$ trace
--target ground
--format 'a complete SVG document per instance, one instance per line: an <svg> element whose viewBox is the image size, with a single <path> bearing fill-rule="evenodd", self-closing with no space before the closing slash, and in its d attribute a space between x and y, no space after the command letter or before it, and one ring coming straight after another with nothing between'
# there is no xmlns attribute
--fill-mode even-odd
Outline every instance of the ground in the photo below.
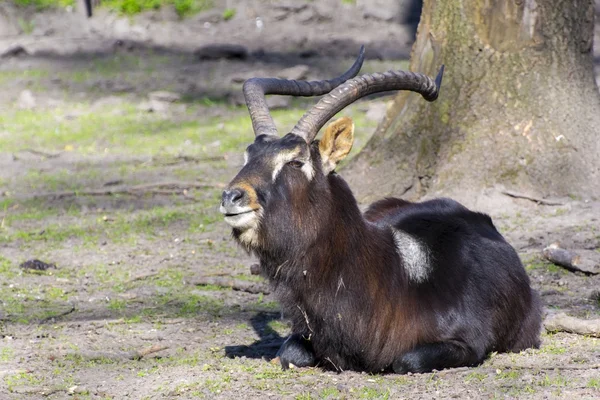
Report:
<svg viewBox="0 0 600 400"><path fill-rule="evenodd" d="M354 21L343 36L338 25L330 28L317 16L305 23L310 29L325 31L326 40L305 33L301 44L284 32L278 42L260 41L270 52L257 53L244 60L199 60L191 51L193 28L183 33L177 49L152 38L129 42L115 39L116 33L85 32L85 41L69 40L65 23L83 27L76 16L51 12L35 14L19 11L24 22L35 20L32 30L53 26L45 41L21 29L0 45L23 44L29 54L0 60L0 399L51 399L274 398L307 399L319 398L410 399L453 398L600 398L600 339L564 333L542 333L542 347L517 354L493 354L482 366L406 376L327 372L317 368L285 371L269 361L289 331L273 296L207 284L211 279L234 280L240 286L265 287L249 270L254 260L235 245L217 209L221 190L243 163L242 151L252 139L251 124L238 94L244 76L282 74L281 69L305 65L300 71L311 79L331 76L351 65L355 31L368 30L363 36L379 50L365 63L365 72L406 67L407 46L397 45L392 55L383 56L386 43L410 42L406 26L367 17ZM526 200L510 200L510 206L496 207L492 200L476 207L491 213L497 226L518 251L549 313L561 311L583 318L600 317L600 277L570 273L541 259L541 248L557 240L570 250L600 250L600 203L583 199L562 199L561 205L545 206ZM355 119L358 136L354 155L366 141L385 109L385 97L356 103L344 113ZM293 126L311 100L279 101L283 108L273 112L282 131ZM120 19L100 9L94 29L121 24L139 33L135 19ZM31 258L55 265L44 271L33 271L19 266ZM295 14L287 17L287 32L300 31ZM261 50L251 33L244 44L251 52ZM378 31L389 28L388 42L373 39ZM228 30L217 22L218 36L224 43ZM344 44L328 53L328 39ZM299 53L310 48L320 49L309 57ZM342 21L353 9L341 8ZM155 18L154 14L141 17L143 22ZM205 45L215 36L198 39ZM232 41L244 32L236 31Z"/></svg>

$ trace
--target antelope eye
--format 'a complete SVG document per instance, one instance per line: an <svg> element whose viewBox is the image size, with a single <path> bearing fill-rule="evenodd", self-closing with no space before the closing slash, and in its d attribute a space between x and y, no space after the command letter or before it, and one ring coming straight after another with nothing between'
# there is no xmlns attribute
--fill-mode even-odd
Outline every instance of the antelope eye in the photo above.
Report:
<svg viewBox="0 0 600 400"><path fill-rule="evenodd" d="M287 164L292 167L298 169L303 167L304 163L300 161L297 160L293 160L287 163Z"/></svg>

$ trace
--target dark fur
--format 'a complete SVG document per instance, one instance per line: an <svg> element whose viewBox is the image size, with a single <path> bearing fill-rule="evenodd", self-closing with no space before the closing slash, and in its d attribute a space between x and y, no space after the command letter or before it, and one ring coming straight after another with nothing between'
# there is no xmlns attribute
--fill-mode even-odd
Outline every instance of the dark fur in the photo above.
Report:
<svg viewBox="0 0 600 400"><path fill-rule="evenodd" d="M278 352L284 368L290 363L300 366L318 365L338 370L384 371L392 369L399 373L416 372L480 364L491 351L508 352L538 346L541 321L541 308L538 296L530 287L528 278L517 254L495 228L489 216L471 211L451 199L439 199L418 203L411 203L398 199L386 199L375 203L362 215L346 182L334 172L326 176L320 170L320 157L316 142L311 145L311 156L317 173L310 183L301 171L285 166L275 183L253 177L252 182L264 211L258 246L247 248L260 258L262 274L271 281L286 317L292 321L292 335ZM390 226L404 231L426 244L430 251L433 267L428 279L420 284L411 281L397 252ZM253 165L247 165L238 176L251 176ZM234 229L234 238L241 234Z"/></svg>

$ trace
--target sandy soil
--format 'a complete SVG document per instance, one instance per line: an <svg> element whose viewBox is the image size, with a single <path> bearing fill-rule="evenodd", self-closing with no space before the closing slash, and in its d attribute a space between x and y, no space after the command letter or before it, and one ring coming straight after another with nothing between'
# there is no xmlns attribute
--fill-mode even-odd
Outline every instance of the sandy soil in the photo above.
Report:
<svg viewBox="0 0 600 400"><path fill-rule="evenodd" d="M543 333L543 347L518 354L493 354L481 367L407 376L328 372L317 369L284 371L269 362L289 330L264 282L250 274L251 258L235 246L216 209L221 188L242 165L241 151L252 137L239 92L241 80L253 75L299 74L312 80L343 71L361 43L366 42L370 59L364 70L376 71L404 65L410 49L411 26L402 22L403 10L386 22L343 2L289 2L229 2L239 10L232 21L220 22L221 9L212 10L180 23L170 11L150 13L129 20L99 10L96 19L87 23L77 13L51 12L40 14L0 5L0 14L12 21L0 37L0 50L21 44L27 53L0 60L0 358L0 399L48 399L278 398L300 399L563 398L600 399L600 339L565 333ZM560 205L546 206L527 200L504 199L500 208L497 194L476 208L491 213L498 227L518 251L549 313L564 312L584 319L600 318L600 277L568 272L541 259L541 250L554 241L581 253L600 251L600 203L563 198ZM385 97L359 103L348 111L364 130L358 144L367 140L385 107ZM199 60L193 51L211 43L236 43L247 47L249 56L241 60ZM291 125L310 101L277 100L283 109L275 118L282 125ZM35 258L56 266L45 271L24 270L20 264ZM32 22L30 33L12 23L16 17ZM245 291L220 287L215 279L232 281ZM169 101L153 92L161 90L181 96ZM255 18L260 17L266 28L257 31Z"/></svg>

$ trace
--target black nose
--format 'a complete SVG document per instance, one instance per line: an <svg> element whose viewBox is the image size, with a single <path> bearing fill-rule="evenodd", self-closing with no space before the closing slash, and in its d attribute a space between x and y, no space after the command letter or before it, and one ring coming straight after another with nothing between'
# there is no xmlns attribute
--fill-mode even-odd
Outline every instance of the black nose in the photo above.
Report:
<svg viewBox="0 0 600 400"><path fill-rule="evenodd" d="M223 191L222 196L222 204L224 207L231 206L241 206L243 202L246 197L246 192L240 189L233 188L235 189L227 190Z"/></svg>

